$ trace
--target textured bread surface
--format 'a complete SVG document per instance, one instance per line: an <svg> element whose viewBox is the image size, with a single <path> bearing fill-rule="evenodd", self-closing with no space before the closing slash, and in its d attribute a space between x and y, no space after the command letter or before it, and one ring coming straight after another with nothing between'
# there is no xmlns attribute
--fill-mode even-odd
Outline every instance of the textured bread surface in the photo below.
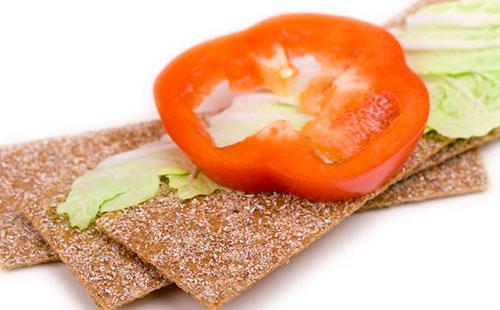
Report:
<svg viewBox="0 0 500 310"><path fill-rule="evenodd" d="M1 209L21 211L41 236L80 281L101 308L112 309L148 294L149 292L170 283L151 266L142 262L134 253L106 237L93 227L84 231L69 227L66 217L57 216L55 205L64 200L74 179L96 165L101 160L113 154L133 149L142 144L159 138L161 131L160 122L150 122L125 127L105 130L72 137L50 139L6 147L0 150L1 176ZM21 244L15 247L25 249L22 238L17 238ZM39 242L34 244L49 251L48 247Z"/></svg>
<svg viewBox="0 0 500 310"><path fill-rule="evenodd" d="M404 203L423 201L433 199L467 194L484 191L488 188L488 178L478 150L472 150L450 159L443 163L412 175L412 176L403 181L396 183L387 190L368 202L363 206L362 210L376 209L397 206Z"/></svg>

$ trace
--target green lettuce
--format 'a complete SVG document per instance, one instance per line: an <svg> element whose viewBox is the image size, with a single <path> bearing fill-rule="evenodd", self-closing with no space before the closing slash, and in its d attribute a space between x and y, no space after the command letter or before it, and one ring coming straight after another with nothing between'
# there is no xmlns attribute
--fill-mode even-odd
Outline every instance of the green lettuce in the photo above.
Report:
<svg viewBox="0 0 500 310"><path fill-rule="evenodd" d="M424 14L435 15L440 16L444 14L448 15L453 14L464 14L464 18L470 15L474 15L479 13L496 15L500 14L500 1L492 0L463 0L461 1L453 1L437 3L432 5L425 6L421 11L420 9L418 16Z"/></svg>
<svg viewBox="0 0 500 310"><path fill-rule="evenodd" d="M446 26L459 24L465 27L478 27L499 24L500 6L500 1L496 0L463 0L461 1L454 1L444 2L426 6L416 14L407 18L406 23L411 26L432 25Z"/></svg>
<svg viewBox="0 0 500 310"><path fill-rule="evenodd" d="M427 126L435 130L445 136L453 138L468 138L472 136L480 136L485 135L493 129L500 126L500 71L494 72L472 73L457 75L448 75L428 76L424 78L430 94L431 104L431 110Z"/></svg>
<svg viewBox="0 0 500 310"><path fill-rule="evenodd" d="M409 65L415 72L421 75L438 74L458 74L474 72L491 71L500 71L500 46L494 48L471 50L443 50L421 51L406 51L406 58Z"/></svg>
<svg viewBox="0 0 500 310"><path fill-rule="evenodd" d="M104 213L123 209L134 206L146 201L155 196L159 189L160 183L160 178L164 177L168 181L169 187L176 190L178 196L182 199L188 199L200 195L205 195L224 189L199 172L184 153L171 141L163 139L163 140L145 145L135 150L113 156L103 161L95 168L75 180L65 201L57 206L57 212L68 216L71 226L85 229L99 216Z"/></svg>
<svg viewBox="0 0 500 310"><path fill-rule="evenodd" d="M480 49L500 46L500 25L477 28L466 28L458 25L453 27L425 26L407 26L401 29L391 29L391 31L397 38L403 47L407 50L447 50L456 49L463 50Z"/></svg>
<svg viewBox="0 0 500 310"><path fill-rule="evenodd" d="M208 131L212 137L216 146L222 147L234 144L258 132L263 129L274 121L283 120L289 121L294 129L300 130L312 117L302 113L299 108L292 102L288 102L283 99L268 93L256 93L236 96L233 101L230 107L215 115L207 118L208 125Z"/></svg>
<svg viewBox="0 0 500 310"><path fill-rule="evenodd" d="M463 0L428 6L408 19L406 25L393 31L404 47L407 61L410 67L423 78L429 91L431 107L427 128L450 138L467 138L484 135L493 129L500 126L500 0Z"/></svg>

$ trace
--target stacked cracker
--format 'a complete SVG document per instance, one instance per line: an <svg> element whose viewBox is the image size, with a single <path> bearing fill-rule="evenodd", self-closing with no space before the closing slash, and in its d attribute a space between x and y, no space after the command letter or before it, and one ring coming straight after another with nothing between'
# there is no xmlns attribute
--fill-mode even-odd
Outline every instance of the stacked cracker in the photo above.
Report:
<svg viewBox="0 0 500 310"><path fill-rule="evenodd" d="M70 137L46 140L6 147L0 150L0 210L2 214L0 230L0 265L5 268L13 268L61 259L81 282L102 309L113 309L148 294L158 288L169 284L171 280L209 308L217 308L250 287L267 274L283 264L356 211L390 206L402 203L484 190L487 185L487 178L478 152L473 148L500 137L500 129L485 137L467 140L454 141L431 135L422 140L400 173L383 188L361 198L338 203L314 203L285 194L263 194L219 193L182 202L165 185L155 198L135 208L103 216L94 226L83 232L69 227L66 219L56 215L54 206L63 201L74 179L108 156L135 148L140 145L157 139L164 133L159 122L150 122ZM427 0L417 6L426 5Z"/></svg>

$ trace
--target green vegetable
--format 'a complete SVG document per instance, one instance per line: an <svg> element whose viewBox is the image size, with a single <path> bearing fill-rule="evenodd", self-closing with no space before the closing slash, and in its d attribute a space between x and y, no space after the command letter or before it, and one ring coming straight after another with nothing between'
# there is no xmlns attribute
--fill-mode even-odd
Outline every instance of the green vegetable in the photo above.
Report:
<svg viewBox="0 0 500 310"><path fill-rule="evenodd" d="M466 50L486 48L500 46L500 25L477 28L468 28L457 25L453 27L431 26L407 26L402 29L391 29L391 31L398 39L404 48L408 50L446 50L455 49Z"/></svg>
<svg viewBox="0 0 500 310"><path fill-rule="evenodd" d="M475 50L444 50L422 51L407 51L406 54L408 64L415 72L421 75L438 74L456 74L487 71L500 71L500 47Z"/></svg>
<svg viewBox="0 0 500 310"><path fill-rule="evenodd" d="M107 212L119 210L134 206L146 201L154 196L158 192L160 184L160 177L166 177L170 187L176 190L178 196L182 199L187 199L200 195L205 195L223 189L198 171L183 152L178 149L173 142L164 140L145 145L135 150L110 157L99 164L95 169L76 179L71 188L66 201L57 206L58 214L67 214L71 225L83 229L87 228L99 215Z"/></svg>
<svg viewBox="0 0 500 310"><path fill-rule="evenodd" d="M424 78L430 94L431 100L431 110L427 126L435 130L445 136L453 138L468 138L472 136L480 136L488 134L492 129L500 126L500 71L495 72L473 73L459 75L429 76Z"/></svg>
<svg viewBox="0 0 500 310"><path fill-rule="evenodd" d="M466 18L471 15L474 15L479 13L496 15L500 14L500 2L493 0L464 0L460 1L452 1L439 3L432 5L427 6L420 10L418 15L422 14L439 15L461 14L465 15L462 17Z"/></svg>
<svg viewBox="0 0 500 310"><path fill-rule="evenodd" d="M500 2L497 0L463 0L461 1L455 1L445 2L427 6L414 15L409 17L406 22L407 24L412 26L417 25L435 25L446 26L459 24L465 27L478 27L498 24L500 19L499 17L500 11Z"/></svg>
<svg viewBox="0 0 500 310"><path fill-rule="evenodd" d="M299 130L313 117L301 113L299 108L294 104L271 94L265 93L256 93L236 96L231 106L220 113L207 118L208 125L208 130L213 139L216 146L222 147L234 144L256 133L267 126L274 121L283 120L289 121L294 129Z"/></svg>
<svg viewBox="0 0 500 310"><path fill-rule="evenodd" d="M493 129L500 126L500 0L463 0L427 6L409 19L404 27L393 31L405 48L408 65L422 77L430 93L431 109L427 126L428 130L434 130L445 136L453 138L467 138L484 135Z"/></svg>

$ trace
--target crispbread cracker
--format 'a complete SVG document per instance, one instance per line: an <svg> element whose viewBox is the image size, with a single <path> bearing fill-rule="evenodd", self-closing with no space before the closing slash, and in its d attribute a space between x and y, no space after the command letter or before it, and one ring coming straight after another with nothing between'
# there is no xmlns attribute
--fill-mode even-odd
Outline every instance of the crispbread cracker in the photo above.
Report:
<svg viewBox="0 0 500 310"><path fill-rule="evenodd" d="M246 194L239 192L220 192L186 201L181 201L166 186L152 199L137 207L118 212L109 213L97 220L97 227L113 239L135 252L145 261L152 264L164 275L209 308L217 308L234 298L273 270L288 262L290 258L304 249L311 243L330 231L338 224L388 187L407 176L422 163L448 144L447 139L421 139L414 151L401 170L389 183L372 193L356 199L341 202L325 203L315 203L286 194L270 193Z"/></svg>
<svg viewBox="0 0 500 310"><path fill-rule="evenodd" d="M32 226L19 212L13 211L4 211L0 213L0 269L9 269L26 267L42 263L53 262L58 260L58 256L43 240L36 230Z"/></svg>
<svg viewBox="0 0 500 310"><path fill-rule="evenodd" d="M39 263L54 261L58 259L57 255L50 247L45 244L40 236L23 216L19 212L17 202L22 202L22 199L8 199L8 190L4 190L0 192L0 203L1 212L3 215L0 219L0 261L0 267L6 269L30 266ZM469 149L490 141L500 136L500 130L495 130L488 136L466 140L460 140L452 144L441 151L418 168L420 172L422 166L429 167L440 163L451 157L464 152ZM154 126L150 129L159 133L152 132L151 135L159 135L163 133L161 126ZM424 198L413 194L413 200L424 200ZM7 165L0 172L5 174L10 170ZM449 195L449 193L443 193L435 192L434 196ZM378 204L369 204L371 208L380 206ZM402 202L394 201L395 205ZM6 189L7 185L2 186Z"/></svg>
<svg viewBox="0 0 500 310"><path fill-rule="evenodd" d="M376 209L396 206L403 203L419 201L484 191L488 188L488 178L485 170L478 150L472 150L452 158L441 164L415 174L405 180L393 185L387 190L368 202L363 206L362 210Z"/></svg>
<svg viewBox="0 0 500 310"><path fill-rule="evenodd" d="M135 148L139 145L159 138L162 131L160 122L150 122L136 125L96 132L68 138L58 138L11 146L0 150L1 173L0 192L2 196L2 205L18 206L45 240L57 253L59 257L82 283L102 309L112 309L141 297L169 282L152 267L144 263L132 252L107 238L93 227L83 232L70 228L66 219L57 215L53 203L63 200L74 179L103 159L113 154Z"/></svg>
<svg viewBox="0 0 500 310"><path fill-rule="evenodd" d="M479 137L475 137L468 139L457 139L431 158L423 163L415 172L419 172L425 170L438 164L440 164L449 159L465 152L465 151L473 149L483 145L500 138L500 127L493 130L488 134L484 136Z"/></svg>

